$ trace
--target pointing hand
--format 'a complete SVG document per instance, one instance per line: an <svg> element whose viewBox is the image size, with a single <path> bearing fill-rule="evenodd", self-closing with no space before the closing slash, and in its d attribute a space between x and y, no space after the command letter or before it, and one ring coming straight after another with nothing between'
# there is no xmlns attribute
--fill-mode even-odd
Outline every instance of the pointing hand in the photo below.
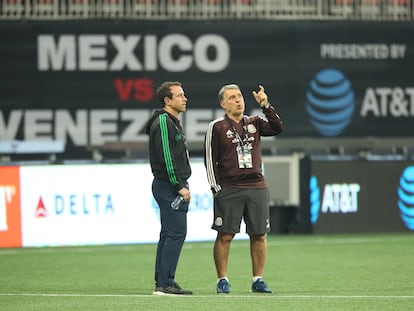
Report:
<svg viewBox="0 0 414 311"><path fill-rule="evenodd" d="M267 95L264 90L264 87L261 85L259 85L259 92L253 91L253 95L255 99L260 105L261 107L265 107L268 103L268 99Z"/></svg>

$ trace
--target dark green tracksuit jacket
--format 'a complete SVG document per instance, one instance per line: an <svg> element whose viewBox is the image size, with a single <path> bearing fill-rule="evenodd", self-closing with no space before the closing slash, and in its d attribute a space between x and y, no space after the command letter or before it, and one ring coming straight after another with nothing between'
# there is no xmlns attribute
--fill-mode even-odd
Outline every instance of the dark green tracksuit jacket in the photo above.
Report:
<svg viewBox="0 0 414 311"><path fill-rule="evenodd" d="M162 109L156 110L150 119L147 124L146 131L149 136L149 154L151 167L153 175L157 179L169 181L176 191L187 186L187 180L191 175L191 169L189 161L188 149L183 130L178 119Z"/></svg>

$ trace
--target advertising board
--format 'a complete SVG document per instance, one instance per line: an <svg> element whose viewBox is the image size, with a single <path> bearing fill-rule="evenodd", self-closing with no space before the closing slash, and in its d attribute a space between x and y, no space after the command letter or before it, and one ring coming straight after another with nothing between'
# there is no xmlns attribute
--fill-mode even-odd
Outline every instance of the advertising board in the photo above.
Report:
<svg viewBox="0 0 414 311"><path fill-rule="evenodd" d="M4 79L0 85L0 140L11 141L15 140L34 141L56 140L65 142L65 150L61 157L82 157L89 155L91 146L103 146L109 142L146 143L145 124L153 110L160 106L155 94L157 86L165 80L177 80L183 83L188 101L187 111L182 118L188 142L202 142L209 121L224 113L217 102L217 93L223 84L238 83L244 93L247 114L258 113L258 107L250 93L262 84L287 127L278 139L302 137L318 138L401 137L408 138L414 136L414 78L411 71L414 66L414 24L410 22L380 22L270 21L145 21L77 20L61 22L57 21L0 21L0 66Z"/></svg>
<svg viewBox="0 0 414 311"><path fill-rule="evenodd" d="M93 164L71 165L29 165L17 167L0 167L0 247L32 247L55 246L114 244L153 243L158 242L160 227L158 206L153 197L151 189L153 177L148 163L135 163L131 164ZM210 228L213 220L213 198L206 176L203 161L197 160L191 163L192 175L189 181L192 198L187 216L188 226L187 241L200 241L215 240L216 232ZM237 235L237 239L246 239L245 225L242 225L241 233Z"/></svg>
<svg viewBox="0 0 414 311"><path fill-rule="evenodd" d="M313 161L312 166L312 176L310 182L311 220L315 233L372 232L401 232L414 230L414 167L412 162L400 161Z"/></svg>

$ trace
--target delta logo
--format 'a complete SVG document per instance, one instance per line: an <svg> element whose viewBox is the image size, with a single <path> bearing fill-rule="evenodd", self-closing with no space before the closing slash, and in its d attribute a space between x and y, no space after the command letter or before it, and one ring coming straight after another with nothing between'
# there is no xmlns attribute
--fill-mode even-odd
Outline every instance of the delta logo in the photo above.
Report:
<svg viewBox="0 0 414 311"><path fill-rule="evenodd" d="M43 201L42 197L40 197L35 211L35 217L38 218L42 218L47 217L48 213Z"/></svg>
<svg viewBox="0 0 414 311"><path fill-rule="evenodd" d="M88 194L56 194L53 196L51 201L49 201L40 196L35 209L35 218L39 219L54 216L97 216L101 215L114 214L115 210L111 194L107 193L92 193Z"/></svg>

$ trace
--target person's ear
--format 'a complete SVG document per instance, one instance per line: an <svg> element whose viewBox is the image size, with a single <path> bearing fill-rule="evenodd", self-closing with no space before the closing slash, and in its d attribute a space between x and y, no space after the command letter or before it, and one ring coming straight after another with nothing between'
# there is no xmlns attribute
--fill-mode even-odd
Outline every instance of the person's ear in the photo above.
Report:
<svg viewBox="0 0 414 311"><path fill-rule="evenodd" d="M164 105L166 106L170 106L170 97L169 99L166 95L166 97L164 97Z"/></svg>

